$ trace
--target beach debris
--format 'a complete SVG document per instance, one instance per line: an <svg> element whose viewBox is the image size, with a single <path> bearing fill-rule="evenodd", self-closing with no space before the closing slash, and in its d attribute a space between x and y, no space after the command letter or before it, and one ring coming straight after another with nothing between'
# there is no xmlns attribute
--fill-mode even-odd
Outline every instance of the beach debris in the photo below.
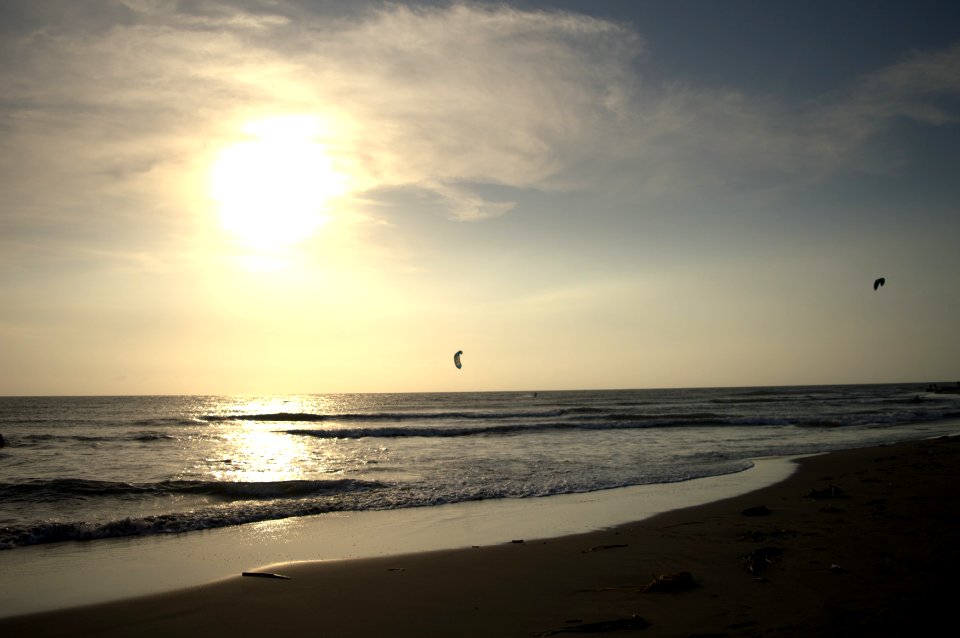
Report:
<svg viewBox="0 0 960 638"><path fill-rule="evenodd" d="M697 585L691 573L687 571L682 571L671 574L664 574L656 575L650 583L640 589L641 592L667 593L673 593L685 591L696 588Z"/></svg>
<svg viewBox="0 0 960 638"><path fill-rule="evenodd" d="M784 549L777 547L765 546L740 557L744 565L748 572L755 575L761 574L768 566L772 564L772 558L783 553Z"/></svg>
<svg viewBox="0 0 960 638"><path fill-rule="evenodd" d="M277 579L291 579L291 577L284 575L276 573L262 572L242 572L242 576L247 577L255 577Z"/></svg>
<svg viewBox="0 0 960 638"><path fill-rule="evenodd" d="M597 589L581 589L580 592L605 592L609 591L622 592L655 593L677 593L697 588L698 586L691 573L686 571L676 573L655 575L652 581L645 585L640 585L605 587Z"/></svg>
<svg viewBox="0 0 960 638"><path fill-rule="evenodd" d="M767 531L757 530L750 530L739 533L738 541L754 542L758 543L764 541L768 538L776 537L795 536L798 534L795 530L782 528Z"/></svg>
<svg viewBox="0 0 960 638"><path fill-rule="evenodd" d="M881 287L885 284L885 279L884 277L880 277L875 280L873 285L873 289L876 290Z"/></svg>
<svg viewBox="0 0 960 638"><path fill-rule="evenodd" d="M841 488L830 483L826 488L819 489L814 488L805 496L814 500L822 499L847 498L847 493Z"/></svg>
<svg viewBox="0 0 960 638"><path fill-rule="evenodd" d="M609 544L607 545L600 545L592 547L587 551L592 552L601 551L605 550L628 547L628 544Z"/></svg>
<svg viewBox="0 0 960 638"><path fill-rule="evenodd" d="M539 633L538 636L549 636L564 633L597 633L630 630L642 630L652 625L642 617L638 615L634 615L630 617L612 620L577 624L571 626L556 630Z"/></svg>
<svg viewBox="0 0 960 638"><path fill-rule="evenodd" d="M387 569L387 571L392 572L401 572L405 571L405 568L401 567L392 567Z"/></svg>
<svg viewBox="0 0 960 638"><path fill-rule="evenodd" d="M464 352L462 350L458 350L454 355L453 359L455 365L457 369L461 369L462 366L461 361L461 356Z"/></svg>
<svg viewBox="0 0 960 638"><path fill-rule="evenodd" d="M510 542L513 544L523 544L525 540L521 539L515 539Z"/></svg>
<svg viewBox="0 0 960 638"><path fill-rule="evenodd" d="M766 505L759 505L757 506L749 507L741 511L742 515L747 516L753 517L758 516L765 516L770 514L771 512Z"/></svg>

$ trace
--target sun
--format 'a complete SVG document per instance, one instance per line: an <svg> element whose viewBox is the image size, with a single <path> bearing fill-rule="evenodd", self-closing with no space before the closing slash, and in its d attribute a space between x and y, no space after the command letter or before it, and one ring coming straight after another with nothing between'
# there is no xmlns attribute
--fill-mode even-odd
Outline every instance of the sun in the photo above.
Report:
<svg viewBox="0 0 960 638"><path fill-rule="evenodd" d="M309 238L327 221L330 201L346 192L346 176L337 171L325 146L318 141L322 130L320 121L313 116L287 115L248 122L243 128L245 139L223 148L217 156L210 170L210 196L218 203L221 226L245 246L264 250L275 251Z"/></svg>

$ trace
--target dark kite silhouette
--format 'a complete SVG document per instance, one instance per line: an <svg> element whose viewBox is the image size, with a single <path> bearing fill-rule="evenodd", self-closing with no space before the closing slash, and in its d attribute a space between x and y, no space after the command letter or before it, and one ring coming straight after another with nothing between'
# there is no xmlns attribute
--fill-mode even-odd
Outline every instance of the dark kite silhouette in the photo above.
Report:
<svg viewBox="0 0 960 638"><path fill-rule="evenodd" d="M882 287L885 283L885 278L882 277L875 280L873 285L873 289L876 290L880 287Z"/></svg>
<svg viewBox="0 0 960 638"><path fill-rule="evenodd" d="M460 357L463 351L459 349L454 355L454 363L459 370L462 366L461 362Z"/></svg>

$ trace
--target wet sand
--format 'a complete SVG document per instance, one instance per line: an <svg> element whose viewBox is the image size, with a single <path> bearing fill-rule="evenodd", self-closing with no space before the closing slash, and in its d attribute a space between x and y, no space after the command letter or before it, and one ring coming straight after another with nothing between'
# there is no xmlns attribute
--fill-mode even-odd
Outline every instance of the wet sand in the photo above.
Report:
<svg viewBox="0 0 960 638"><path fill-rule="evenodd" d="M291 577L286 579L239 576L208 585L124 601L0 620L0 634L14 636L326 635L335 636L491 636L610 635L675 636L885 636L920 635L951 624L955 573L960 563L960 438L953 437L822 455L798 460L799 470L787 480L752 493L601 531L547 540L518 539L493 546L357 560L272 565L267 571Z"/></svg>

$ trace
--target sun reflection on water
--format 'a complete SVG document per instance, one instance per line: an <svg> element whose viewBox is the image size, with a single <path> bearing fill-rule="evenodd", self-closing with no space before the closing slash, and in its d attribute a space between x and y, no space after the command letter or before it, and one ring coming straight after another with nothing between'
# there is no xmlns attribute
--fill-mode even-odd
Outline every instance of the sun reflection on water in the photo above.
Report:
<svg viewBox="0 0 960 638"><path fill-rule="evenodd" d="M303 479L306 474L305 468L313 464L310 451L299 438L286 435L284 433L261 429L257 424L234 424L231 431L224 433L222 440L222 458L231 460L212 473L215 479L234 482L271 482Z"/></svg>
<svg viewBox="0 0 960 638"><path fill-rule="evenodd" d="M379 474L383 468L381 464L390 454L383 446L354 441L304 435L299 431L332 427L328 422L287 421L276 415L291 414L333 415L358 410L349 397L333 395L263 395L252 397L224 397L207 404L203 412L216 418L208 422L202 434L204 454L193 467L181 473L181 478L208 480L234 484L265 484L262 495L251 498L264 498L271 494L284 494L287 486L275 484L292 481L322 481L350 478L360 480L375 480L371 472ZM256 415L270 415L269 419L257 420Z"/></svg>
<svg viewBox="0 0 960 638"><path fill-rule="evenodd" d="M207 459L206 474L219 481L243 483L278 482L305 479L324 469L318 467L317 448L301 438L286 434L277 422L260 422L253 420L222 421L218 426L217 439L212 457ZM305 397L259 397L227 400L215 408L215 412L225 416L229 415L246 416L259 414L298 413L313 408Z"/></svg>

